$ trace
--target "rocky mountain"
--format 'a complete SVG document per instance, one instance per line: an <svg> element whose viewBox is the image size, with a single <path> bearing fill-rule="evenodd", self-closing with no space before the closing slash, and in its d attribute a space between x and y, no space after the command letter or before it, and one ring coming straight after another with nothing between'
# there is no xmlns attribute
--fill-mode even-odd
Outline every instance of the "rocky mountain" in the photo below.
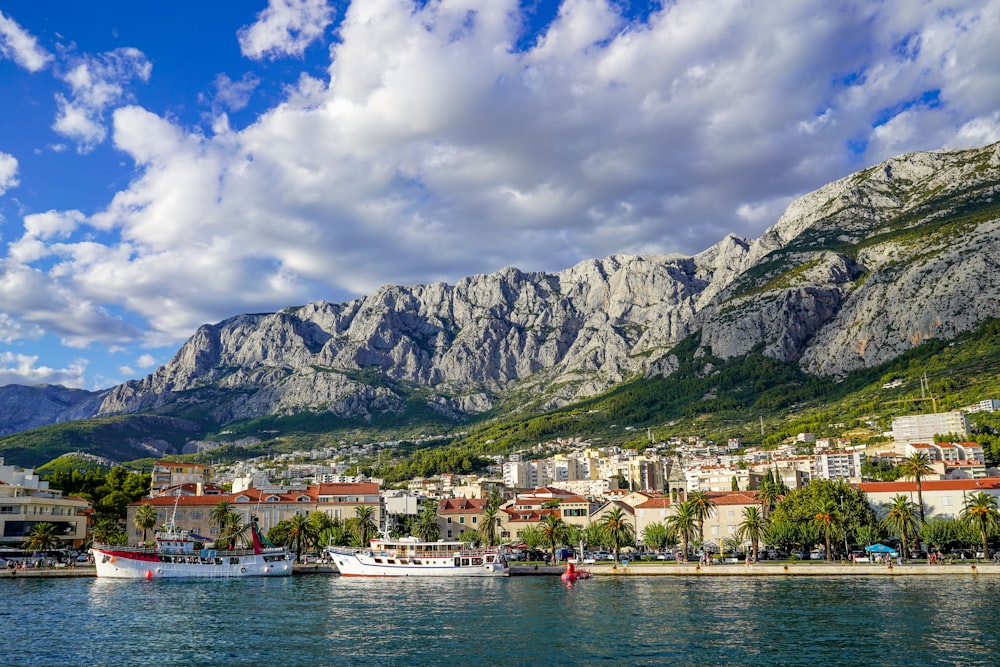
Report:
<svg viewBox="0 0 1000 667"><path fill-rule="evenodd" d="M493 274L470 276L453 285L388 286L349 303L318 302L265 314L240 315L199 329L170 362L147 377L109 390L97 412L102 415L205 409L221 424L264 415L313 411L353 417L402 412L415 400L451 417L483 412L496 405L549 407L592 395L633 376L669 375L677 366L669 351L686 336L698 335L702 351L724 358L742 355L759 346L767 356L798 363L808 373L839 377L855 369L877 365L930 338L950 338L1000 314L1000 197L1000 148L999 144L978 149L907 154L841 179L797 200L767 232L755 241L731 236L696 256L615 256L586 262L557 273L527 273L510 267Z"/></svg>
<svg viewBox="0 0 1000 667"><path fill-rule="evenodd" d="M16 385L0 386L0 436L22 431L50 424L90 417L96 414L107 392L93 392L53 385L24 386Z"/></svg>

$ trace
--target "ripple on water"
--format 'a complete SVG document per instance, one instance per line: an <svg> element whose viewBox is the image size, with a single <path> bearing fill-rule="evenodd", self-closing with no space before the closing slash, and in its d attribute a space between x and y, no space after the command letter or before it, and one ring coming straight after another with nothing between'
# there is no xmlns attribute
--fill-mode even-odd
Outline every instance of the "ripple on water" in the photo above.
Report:
<svg viewBox="0 0 1000 667"><path fill-rule="evenodd" d="M553 577L446 580L427 579L373 580L317 576L233 581L1 580L4 665L286 665L523 665L824 665L828 664L989 665L1000 663L1000 644L992 629L1000 608L1000 579L894 578L600 578L567 586Z"/></svg>

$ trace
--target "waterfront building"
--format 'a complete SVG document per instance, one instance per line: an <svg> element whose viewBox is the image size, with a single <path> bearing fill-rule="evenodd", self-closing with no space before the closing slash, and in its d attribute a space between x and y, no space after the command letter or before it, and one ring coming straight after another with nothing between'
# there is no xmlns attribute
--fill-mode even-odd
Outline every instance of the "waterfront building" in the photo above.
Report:
<svg viewBox="0 0 1000 667"><path fill-rule="evenodd" d="M36 524L45 522L54 525L56 536L69 547L80 548L86 542L88 520L91 507L89 501L73 496L63 496L61 491L50 489L48 482L40 479L33 470L4 464L4 459L0 456L0 546L20 548Z"/></svg>
<svg viewBox="0 0 1000 667"><path fill-rule="evenodd" d="M981 479L923 480L921 486L926 520L937 517L958 518L967 498L980 492L986 492L1000 501L1000 478L990 477ZM853 486L864 491L868 495L869 502L879 517L883 517L897 494L905 495L916 505L918 501L916 482L910 481L878 482L864 482Z"/></svg>
<svg viewBox="0 0 1000 667"><path fill-rule="evenodd" d="M437 520L441 537L448 540L458 539L464 531L477 531L489 499L477 498L472 499L462 498L448 498L438 501Z"/></svg>
<svg viewBox="0 0 1000 667"><path fill-rule="evenodd" d="M725 545L727 540L735 539L738 528L743 519L743 510L748 507L759 507L759 503L756 497L756 491L742 491L723 493L708 493L710 500L715 503L715 512L704 520L704 537L707 544L712 545L709 550L718 550Z"/></svg>
<svg viewBox="0 0 1000 667"><path fill-rule="evenodd" d="M258 524L265 533L280 522L299 514L309 514L315 511L323 512L333 519L345 521L356 516L356 509L364 505L375 509L375 519L380 529L385 523L378 483L358 483L354 484L323 484L282 491L251 488L228 494L193 496L162 496L147 498L130 504L127 509L127 531L130 544L139 544L142 539L142 531L134 525L134 514L142 504L150 504L157 510L157 525L170 521L176 508L176 524L202 537L213 539L219 535L219 528L210 522L211 510L222 501L231 502L231 510L242 514L244 523L248 523L251 516L257 517Z"/></svg>
<svg viewBox="0 0 1000 667"><path fill-rule="evenodd" d="M650 497L634 506L636 533L637 537L641 540L645 530L651 524L656 523L665 524L672 512L671 499L668 495L659 497Z"/></svg>
<svg viewBox="0 0 1000 667"><path fill-rule="evenodd" d="M584 527L590 523L595 504L588 499L557 488L541 487L529 492L517 494L514 498L500 507L501 529L501 538L506 539L516 539L526 527L540 524L548 514L557 514L568 524Z"/></svg>

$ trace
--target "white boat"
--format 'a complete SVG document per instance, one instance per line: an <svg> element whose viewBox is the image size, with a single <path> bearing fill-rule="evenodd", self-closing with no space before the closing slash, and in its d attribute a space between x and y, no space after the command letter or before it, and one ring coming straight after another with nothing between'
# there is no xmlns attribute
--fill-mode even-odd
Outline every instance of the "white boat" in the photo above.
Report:
<svg viewBox="0 0 1000 667"><path fill-rule="evenodd" d="M261 536L255 520L251 520L249 530L252 543L245 549L195 549L195 538L187 531L179 530L171 523L155 535L155 547L136 547L96 544L91 549L98 577L133 579L174 578L226 578L272 576L290 576L293 569L293 558L287 548L265 546L265 539Z"/></svg>
<svg viewBox="0 0 1000 667"><path fill-rule="evenodd" d="M460 541L450 541L425 542L413 537L404 537L399 539L384 538L372 539L370 549L348 549L340 547L328 547L327 552L342 576L396 577L413 576L456 577L484 577L505 576L509 575L509 567L502 551L496 548L475 549Z"/></svg>

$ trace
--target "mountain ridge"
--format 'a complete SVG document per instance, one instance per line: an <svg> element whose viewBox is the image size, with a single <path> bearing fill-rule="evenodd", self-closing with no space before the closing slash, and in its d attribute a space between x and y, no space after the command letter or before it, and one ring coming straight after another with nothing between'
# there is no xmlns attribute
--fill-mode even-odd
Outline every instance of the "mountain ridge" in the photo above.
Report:
<svg viewBox="0 0 1000 667"><path fill-rule="evenodd" d="M758 349L776 360L796 362L806 373L834 378L887 361L931 338L949 339L1000 313L1000 198L1000 143L981 148L904 154L819 188L793 202L775 224L755 240L730 234L698 255L618 255L584 261L556 273L522 271L512 267L464 278L454 284L388 285L355 300L337 304L321 301L262 314L242 314L198 329L169 362L145 378L124 383L103 393L94 416L202 410L218 425L264 416L315 412L363 420L382 415L403 414L412 400L453 421L486 413L516 395L524 409L546 410L597 394L633 377L667 377L677 366L670 349L689 336L698 335L700 350L724 360Z"/></svg>

